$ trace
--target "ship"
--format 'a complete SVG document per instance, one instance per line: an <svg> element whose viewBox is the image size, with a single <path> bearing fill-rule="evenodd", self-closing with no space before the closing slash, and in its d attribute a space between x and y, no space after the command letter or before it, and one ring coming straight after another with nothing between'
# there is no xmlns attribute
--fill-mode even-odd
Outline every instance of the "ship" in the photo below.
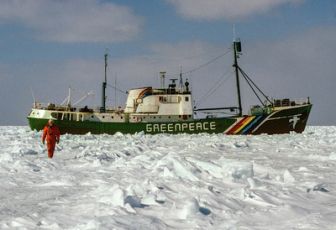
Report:
<svg viewBox="0 0 336 230"><path fill-rule="evenodd" d="M238 63L238 59L242 53L242 47L240 39L235 39L231 48L233 52L233 67L235 75L237 102L236 106L210 108L197 108L193 105L192 92L188 80L183 81L181 73L179 87L176 83L176 79L172 79L168 86L165 85L166 72L160 72L161 83L160 87L147 86L128 90L125 107L111 108L106 107L107 65L108 54L105 54L105 74L102 86L102 99L101 106L96 108L72 106L70 102L65 105L57 105L53 103L45 104L35 102L27 118L31 129L39 131L43 129L48 120L52 119L59 128L62 134L113 134L118 133L133 134L142 132L146 134L157 134L161 133L174 134L185 133L189 134L206 133L219 133L229 135L246 135L271 134L302 133L305 129L312 106L309 98L297 100L287 98L279 99L270 99L242 69ZM260 104L251 106L247 114L243 114L240 82L244 78L259 100ZM196 116L200 113L204 113L202 117Z"/></svg>

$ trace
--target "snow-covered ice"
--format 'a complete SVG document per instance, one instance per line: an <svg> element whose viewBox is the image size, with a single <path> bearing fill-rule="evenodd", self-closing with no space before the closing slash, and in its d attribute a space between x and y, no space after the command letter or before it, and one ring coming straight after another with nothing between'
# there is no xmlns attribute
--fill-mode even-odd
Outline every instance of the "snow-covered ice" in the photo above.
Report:
<svg viewBox="0 0 336 230"><path fill-rule="evenodd" d="M197 135L145 135L141 133L133 135L63 135L52 160L48 159L46 151L40 140L41 133L32 131L27 127L0 127L0 229L171 229L336 229L336 127L308 127L304 134L245 136L232 136L203 134Z"/></svg>

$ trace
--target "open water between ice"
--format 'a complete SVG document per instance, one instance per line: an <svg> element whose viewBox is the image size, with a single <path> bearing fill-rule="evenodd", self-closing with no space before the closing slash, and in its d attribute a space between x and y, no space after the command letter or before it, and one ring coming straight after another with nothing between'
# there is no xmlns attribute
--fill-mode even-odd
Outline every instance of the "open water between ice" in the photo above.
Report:
<svg viewBox="0 0 336 230"><path fill-rule="evenodd" d="M245 136L233 136L201 134L197 135L145 135L141 133L134 135L63 135L52 160L48 159L46 151L40 140L41 133L32 131L27 127L0 127L0 229L7 229L336 229L336 127L308 127L304 134Z"/></svg>

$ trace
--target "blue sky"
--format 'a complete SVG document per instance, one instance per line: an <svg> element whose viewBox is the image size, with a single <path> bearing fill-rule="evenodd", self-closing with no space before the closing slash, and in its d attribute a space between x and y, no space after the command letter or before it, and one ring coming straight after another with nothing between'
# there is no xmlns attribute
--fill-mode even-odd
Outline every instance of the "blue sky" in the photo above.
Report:
<svg viewBox="0 0 336 230"><path fill-rule="evenodd" d="M224 52L232 41L232 25L235 24L237 34L243 41L244 54L241 60L243 67L270 96L279 97L311 97L314 107L310 121L314 125L336 125L332 114L336 112L331 98L335 98L336 80L334 62L336 58L336 2L331 0L208 0L148 0L144 1L120 0L26 0L0 0L1 5L0 14L0 104L1 108L0 115L0 125L24 125L32 102L30 90L32 87L37 100L44 102L61 102L66 95L69 85L75 89L73 94L79 98L85 91L94 90L97 95L86 103L99 105L100 97L100 83L103 73L103 56L105 49L109 48L109 77L112 82L117 75L118 87L125 89L146 85L158 85L158 71L164 70L170 73L177 73L181 65L185 71L193 68ZM195 100L201 98L231 65L231 55L187 77L192 79ZM222 89L218 90L203 106L219 105L231 105L235 103L233 80L229 79ZM242 92L246 112L249 104L255 102L246 87ZM108 98L111 105L115 102L114 92L110 92ZM118 95L117 103L123 105L125 96Z"/></svg>

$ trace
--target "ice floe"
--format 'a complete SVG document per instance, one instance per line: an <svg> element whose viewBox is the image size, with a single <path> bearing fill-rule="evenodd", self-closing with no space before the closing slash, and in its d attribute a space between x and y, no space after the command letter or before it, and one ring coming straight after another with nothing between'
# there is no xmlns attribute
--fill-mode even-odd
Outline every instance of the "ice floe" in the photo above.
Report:
<svg viewBox="0 0 336 230"><path fill-rule="evenodd" d="M336 127L310 127L302 134L246 136L227 136L219 134L177 135L147 135L140 133L133 135L126 135L119 133L112 135L63 135L53 159L48 159L45 148L40 142L40 132L30 131L28 127L0 127L0 229L331 229L336 229Z"/></svg>

